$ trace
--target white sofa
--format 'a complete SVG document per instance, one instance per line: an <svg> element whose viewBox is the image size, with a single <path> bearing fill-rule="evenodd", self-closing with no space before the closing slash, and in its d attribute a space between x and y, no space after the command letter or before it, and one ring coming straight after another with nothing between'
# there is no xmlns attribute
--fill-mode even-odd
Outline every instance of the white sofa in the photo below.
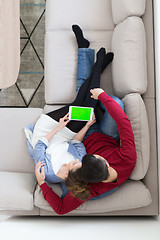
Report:
<svg viewBox="0 0 160 240"><path fill-rule="evenodd" d="M77 24L81 26L84 31L85 35L91 42L90 47L97 50L101 47L105 47L107 51L114 51L114 59L112 63L104 72L101 79L101 87L110 94L112 94L122 98L125 106L125 111L131 121L135 139L137 154L137 163L135 168L129 179L119 187L117 191L105 198L94 201L87 201L77 209L65 215L68 216L83 216L146 215L158 215L158 184L157 161L156 123L155 102L154 58L153 31L152 0L66 0L46 0L45 50L45 95L46 105L44 109L20 108L0 108L0 115L1 149L0 178L1 182L0 191L0 213L14 215L36 215L47 216L56 214L43 197L34 175L34 164L27 151L23 127L30 123L35 122L41 114L60 107L74 99L76 86L77 54L77 48L76 41L71 29L72 24ZM49 184L60 197L62 192L59 184Z"/></svg>

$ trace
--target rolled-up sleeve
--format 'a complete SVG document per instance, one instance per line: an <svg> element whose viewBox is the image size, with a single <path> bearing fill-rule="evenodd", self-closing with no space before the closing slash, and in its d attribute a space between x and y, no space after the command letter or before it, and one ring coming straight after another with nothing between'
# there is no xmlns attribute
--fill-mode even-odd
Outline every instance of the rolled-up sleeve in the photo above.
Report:
<svg viewBox="0 0 160 240"><path fill-rule="evenodd" d="M71 153L74 157L75 159L79 158L77 159L82 160L83 157L86 153L86 149L83 143L77 140L71 140L73 141L69 142L68 152Z"/></svg>
<svg viewBox="0 0 160 240"><path fill-rule="evenodd" d="M46 150L48 146L48 142L46 138L44 137L40 140L39 140L35 146L34 159L36 165L38 161L44 161L46 156Z"/></svg>

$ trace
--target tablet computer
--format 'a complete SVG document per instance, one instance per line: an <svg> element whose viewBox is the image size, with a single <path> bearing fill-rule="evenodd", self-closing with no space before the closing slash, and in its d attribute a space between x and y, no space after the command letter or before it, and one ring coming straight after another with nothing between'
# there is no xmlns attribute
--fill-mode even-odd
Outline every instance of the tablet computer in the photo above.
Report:
<svg viewBox="0 0 160 240"><path fill-rule="evenodd" d="M95 110L91 107L87 107L75 106L70 106L69 109L69 120L87 121L91 120L93 115L93 110Z"/></svg>

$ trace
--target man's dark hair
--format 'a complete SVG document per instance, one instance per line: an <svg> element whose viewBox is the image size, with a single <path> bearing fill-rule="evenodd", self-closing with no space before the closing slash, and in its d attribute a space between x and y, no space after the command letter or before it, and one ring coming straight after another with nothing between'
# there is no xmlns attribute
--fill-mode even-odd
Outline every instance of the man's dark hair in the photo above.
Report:
<svg viewBox="0 0 160 240"><path fill-rule="evenodd" d="M90 154L86 154L82 159L82 175L84 180L91 183L97 183L105 180L108 179L109 175L107 166L106 165L105 161L99 158L96 158L94 155Z"/></svg>

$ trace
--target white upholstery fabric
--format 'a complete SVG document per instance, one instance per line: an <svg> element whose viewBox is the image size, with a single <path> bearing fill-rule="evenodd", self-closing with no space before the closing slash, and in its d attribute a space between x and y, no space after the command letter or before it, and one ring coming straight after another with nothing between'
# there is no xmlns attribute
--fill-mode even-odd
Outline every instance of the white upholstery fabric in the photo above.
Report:
<svg viewBox="0 0 160 240"><path fill-rule="evenodd" d="M36 122L41 114L42 114L43 110L38 108L0 108L0 123L1 145L1 162L0 166L1 166L0 170L3 171L8 171L32 173L34 172L34 162L30 157L27 149L25 133L24 132L24 127L32 123Z"/></svg>
<svg viewBox="0 0 160 240"><path fill-rule="evenodd" d="M113 32L112 45L112 50L114 53L114 60L112 63L112 75L113 85L114 91L117 96L121 98L130 93L135 92L142 94L146 91L147 85L147 78L146 55L146 42L144 26L142 20L138 17L129 17L124 21L116 26Z"/></svg>
<svg viewBox="0 0 160 240"><path fill-rule="evenodd" d="M47 205L51 210L51 206L50 208L48 203L44 198L42 192L42 191L37 183L36 189L34 193L34 205L43 209L45 209ZM62 189L60 183L53 184L49 183L46 184L51 187L53 187L51 188L55 190L54 191L60 198L62 195Z"/></svg>
<svg viewBox="0 0 160 240"><path fill-rule="evenodd" d="M0 183L1 181L0 188L0 210L32 210L33 208L33 193L35 188L36 182L35 175L33 174L18 173L10 172L0 172Z"/></svg>
<svg viewBox="0 0 160 240"><path fill-rule="evenodd" d="M114 24L117 24L126 19L127 17L132 16L136 16L140 17L144 14L145 10L146 0L111 0L112 10Z"/></svg>
<svg viewBox="0 0 160 240"><path fill-rule="evenodd" d="M125 111L131 122L132 127L134 135L136 148L137 156L137 162L135 167L130 177L130 179L135 180L139 180L144 178L148 169L150 157L150 141L149 132L148 119L145 105L139 93L134 93L126 96L122 99L124 103L125 107Z"/></svg>
<svg viewBox="0 0 160 240"><path fill-rule="evenodd" d="M110 0L66 0L47 0L46 5L46 31L49 31L54 29L63 30L71 30L71 26L74 24L78 24L79 25L85 30L109 30L113 29L114 25L113 23L112 16L111 4Z"/></svg>
<svg viewBox="0 0 160 240"><path fill-rule="evenodd" d="M50 112L58 109L65 106L66 105L45 105L44 110L44 114L46 114Z"/></svg>
<svg viewBox="0 0 160 240"><path fill-rule="evenodd" d="M77 57L78 53L76 40L72 30L58 30L60 31L54 30L56 31L50 31L46 33L45 38L45 99L47 104L54 104L59 103L63 104L69 103L73 101L76 95L76 86L77 64ZM91 41L90 48L94 48L96 53L100 47L105 47L106 51L110 51L111 42L112 36L112 31L85 31L85 37ZM110 72L105 71L103 75L103 82L109 78Z"/></svg>
<svg viewBox="0 0 160 240"><path fill-rule="evenodd" d="M75 210L74 210L70 213L73 214L83 213L85 214L90 213L94 214L95 213L102 213L120 210L124 210L137 208L148 205L152 202L150 194L148 190L144 184L142 182L138 181L127 180L125 183L120 186L119 187L115 192L108 196L104 198L97 200L91 201L93 200L87 201ZM40 189L38 185L34 196L34 204L38 207L49 211L53 211L53 210L48 203L43 197L41 189ZM61 195L61 189L59 185L55 184L51 184L49 185L60 197Z"/></svg>

